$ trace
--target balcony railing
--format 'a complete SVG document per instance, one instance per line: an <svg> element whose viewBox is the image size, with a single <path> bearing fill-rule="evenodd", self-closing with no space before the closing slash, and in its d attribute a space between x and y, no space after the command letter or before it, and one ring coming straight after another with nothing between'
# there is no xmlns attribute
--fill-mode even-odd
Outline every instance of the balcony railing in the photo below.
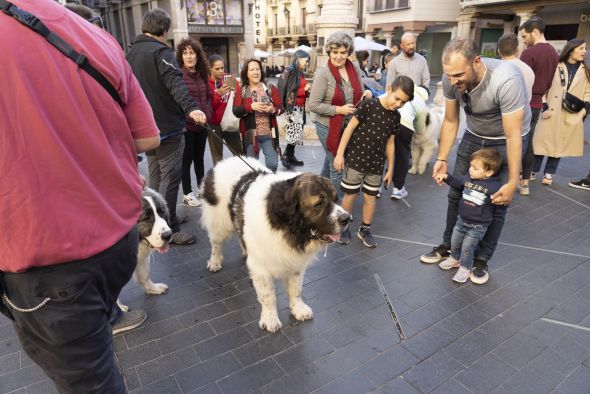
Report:
<svg viewBox="0 0 590 394"><path fill-rule="evenodd" d="M278 0L267 0L268 4L268 5L273 6L278 6Z"/></svg>
<svg viewBox="0 0 590 394"><path fill-rule="evenodd" d="M306 30L308 34L311 33L316 33L316 28L315 24L307 24L306 26Z"/></svg>
<svg viewBox="0 0 590 394"><path fill-rule="evenodd" d="M410 8L409 0L371 0L367 8L367 12L379 12L384 11L405 9Z"/></svg>
<svg viewBox="0 0 590 394"><path fill-rule="evenodd" d="M460 0L461 6L466 7L466 6L487 5L505 3L514 3L523 2L527 0Z"/></svg>

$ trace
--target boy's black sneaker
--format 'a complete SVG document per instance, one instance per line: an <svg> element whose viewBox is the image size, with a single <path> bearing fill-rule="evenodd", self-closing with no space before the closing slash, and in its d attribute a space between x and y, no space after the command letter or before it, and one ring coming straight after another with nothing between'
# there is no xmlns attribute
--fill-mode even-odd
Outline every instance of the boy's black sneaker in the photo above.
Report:
<svg viewBox="0 0 590 394"><path fill-rule="evenodd" d="M361 227L359 229L357 233L357 237L362 241L365 246L371 248L375 248L378 244L375 240L371 233L370 229Z"/></svg>
<svg viewBox="0 0 590 394"><path fill-rule="evenodd" d="M472 283L478 284L482 284L486 283L489 279L487 261L481 258L475 258L474 260L473 267L470 274L470 279Z"/></svg>
<svg viewBox="0 0 590 394"><path fill-rule="evenodd" d="M450 256L450 252L449 247L442 243L441 245L434 247L431 252L425 254L420 257L420 261L424 263L430 264L434 264L439 263L446 259Z"/></svg>
<svg viewBox="0 0 590 394"><path fill-rule="evenodd" d="M586 190L590 190L590 180L589 182L587 178L585 178L575 182L573 181L569 182L569 184L568 185L573 188L581 189Z"/></svg>

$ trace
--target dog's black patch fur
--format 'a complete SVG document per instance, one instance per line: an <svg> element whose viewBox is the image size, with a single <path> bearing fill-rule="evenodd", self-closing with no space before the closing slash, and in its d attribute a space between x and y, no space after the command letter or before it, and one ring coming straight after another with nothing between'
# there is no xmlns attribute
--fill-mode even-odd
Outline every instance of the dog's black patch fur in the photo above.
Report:
<svg viewBox="0 0 590 394"><path fill-rule="evenodd" d="M219 202L219 200L216 194L215 187L215 172L213 167L207 173L203 183L202 193L201 198L203 198L206 202L212 206L216 206Z"/></svg>
<svg viewBox="0 0 590 394"><path fill-rule="evenodd" d="M242 176L234 186L228 207L230 213L230 217L236 232L244 248L244 251L247 252L245 244L243 241L244 217L244 203L243 198L250 186L258 177L260 175L266 172L256 171L254 172L250 172Z"/></svg>
<svg viewBox="0 0 590 394"><path fill-rule="evenodd" d="M160 194L148 188L144 188L142 195L142 211L138 221L138 228L140 240L151 235L155 220L155 216L150 204L143 196L150 196L154 202L158 215L164 219L168 223L170 223L169 211L166 202Z"/></svg>

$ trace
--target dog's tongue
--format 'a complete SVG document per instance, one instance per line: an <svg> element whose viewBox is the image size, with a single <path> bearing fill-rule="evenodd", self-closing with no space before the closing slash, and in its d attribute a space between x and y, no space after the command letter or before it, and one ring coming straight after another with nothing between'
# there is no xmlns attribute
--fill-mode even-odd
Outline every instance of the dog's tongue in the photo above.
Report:
<svg viewBox="0 0 590 394"><path fill-rule="evenodd" d="M335 242L339 240L340 239L340 235L339 233L337 234L332 234L328 235L329 239Z"/></svg>
<svg viewBox="0 0 590 394"><path fill-rule="evenodd" d="M169 248L169 246L167 243L165 246L157 248L156 249L158 252L163 254L168 252Z"/></svg>

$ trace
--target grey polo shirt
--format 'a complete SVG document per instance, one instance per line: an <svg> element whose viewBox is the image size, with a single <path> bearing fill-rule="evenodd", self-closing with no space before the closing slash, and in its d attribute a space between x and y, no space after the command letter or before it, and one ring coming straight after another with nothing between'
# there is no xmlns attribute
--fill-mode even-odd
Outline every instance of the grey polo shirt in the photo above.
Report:
<svg viewBox="0 0 590 394"><path fill-rule="evenodd" d="M525 111L522 126L522 135L526 135L530 129L531 112L528 103L525 83L522 74L518 68L511 63L489 58L482 58L486 71L482 80L475 88L468 92L472 115L466 114L467 129L473 134L486 139L505 139L502 121L502 115L507 115L522 109ZM462 97L462 93L455 86L451 85L449 78L444 74L442 80L444 98L451 100L457 100L465 110L466 104Z"/></svg>
<svg viewBox="0 0 590 394"><path fill-rule="evenodd" d="M426 59L421 54L415 53L410 59L402 52L392 60L388 66L387 71L387 85L391 84L398 75L408 76L416 85L422 85L429 89L430 79L430 75Z"/></svg>

